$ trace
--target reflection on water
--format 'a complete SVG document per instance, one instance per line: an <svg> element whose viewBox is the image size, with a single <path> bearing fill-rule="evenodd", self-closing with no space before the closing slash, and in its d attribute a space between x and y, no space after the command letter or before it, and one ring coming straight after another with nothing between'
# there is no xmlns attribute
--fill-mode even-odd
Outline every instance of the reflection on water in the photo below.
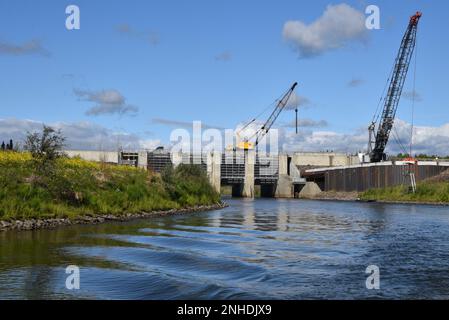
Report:
<svg viewBox="0 0 449 320"><path fill-rule="evenodd" d="M0 232L0 299L16 298L33 299L86 299L304 299L399 298L449 298L449 211L447 207L281 200L227 200L231 207L216 211L92 226L76 226L30 232ZM78 292L65 289L65 267L69 265L78 265L81 270L81 288ZM379 265L381 272L381 291L370 291L365 288L366 267L372 264Z"/></svg>

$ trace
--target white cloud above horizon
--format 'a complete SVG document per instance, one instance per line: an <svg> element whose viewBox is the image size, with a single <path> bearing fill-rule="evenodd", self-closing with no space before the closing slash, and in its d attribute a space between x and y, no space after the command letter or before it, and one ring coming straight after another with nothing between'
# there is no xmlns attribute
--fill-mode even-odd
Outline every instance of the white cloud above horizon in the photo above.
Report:
<svg viewBox="0 0 449 320"><path fill-rule="evenodd" d="M306 108L312 106L313 104L311 100L305 96L299 95L295 92L292 92L292 93L286 104L285 109L286 110L293 110L298 107L299 108Z"/></svg>
<svg viewBox="0 0 449 320"><path fill-rule="evenodd" d="M412 91L406 91L402 93L402 96L406 99L410 101L421 102L423 101L423 98L420 93L415 90L410 90Z"/></svg>
<svg viewBox="0 0 449 320"><path fill-rule="evenodd" d="M46 124L56 129L60 129L64 137L66 137L66 149L81 150L94 150L115 151L120 148L127 149L134 149L138 150L143 149L153 150L161 144L161 141L157 139L149 140L132 133L118 132L90 122L55 122ZM40 131L45 123L33 120L9 118L10 119L0 119L0 141L8 141L12 138L18 145L23 145L27 132L33 132Z"/></svg>
<svg viewBox="0 0 449 320"><path fill-rule="evenodd" d="M215 59L216 61L227 62L231 61L233 57L232 53L228 51L223 51L215 56Z"/></svg>
<svg viewBox="0 0 449 320"><path fill-rule="evenodd" d="M328 5L322 15L312 23L308 24L299 20L292 20L285 23L283 29L283 38L291 44L294 50L298 52L300 58L311 58L322 54L328 51L344 47L353 42L362 42L366 41L368 34L365 24L365 15L347 4L342 3L335 5Z"/></svg>
<svg viewBox="0 0 449 320"><path fill-rule="evenodd" d="M352 133L339 133L331 131L319 130L304 130L303 128L297 136L294 132L281 131L280 137L282 149L286 151L334 151L354 154L360 151L366 151L368 142L368 132L366 128L361 128ZM413 139L412 154L424 154L445 156L449 155L449 122L438 127L422 126L414 126L413 133ZM396 119L386 150L390 154L396 154L410 151L409 150L412 128L411 124L400 119Z"/></svg>
<svg viewBox="0 0 449 320"><path fill-rule="evenodd" d="M84 113L89 116L110 115L114 114L125 115L136 115L140 109L138 107L126 103L126 99L118 90L112 89L102 90L96 91L88 90L74 89L73 92L80 100L95 103Z"/></svg>
<svg viewBox="0 0 449 320"><path fill-rule="evenodd" d="M142 40L153 46L159 45L160 41L160 34L154 31L143 31L137 30L130 26L129 24L124 23L116 26L116 31L120 34Z"/></svg>
<svg viewBox="0 0 449 320"><path fill-rule="evenodd" d="M354 88L359 86L363 84L364 82L364 80L360 78L352 78L347 84L348 87Z"/></svg>
<svg viewBox="0 0 449 320"><path fill-rule="evenodd" d="M309 120L313 122L310 126L301 126L298 136L293 130L288 130L284 127L278 127L279 137L279 149L288 152L306 152L333 151L353 154L367 149L368 134L366 128L361 128L352 133L340 133L330 130L317 129L324 126L325 122ZM121 147L128 150L152 150L159 146L164 145L159 139L147 139L136 134L115 131L91 122L56 122L47 124L60 130L67 139L67 149L82 150L107 150L114 151ZM423 153L431 155L436 154L442 156L449 156L449 122L438 127L422 126L415 126L413 138L413 154L419 154ZM25 119L9 119L0 119L0 142L12 139L22 145L27 133L42 130L43 122ZM404 152L400 145L401 144L408 148L411 134L411 124L397 118L387 148L387 153L394 154ZM250 135L262 124L253 122L241 135ZM244 124L240 124L237 128L241 128Z"/></svg>
<svg viewBox="0 0 449 320"><path fill-rule="evenodd" d="M17 44L4 41L0 41L0 54L17 56L22 55L26 55L35 54L40 55L46 57L50 57L51 55L49 51L43 47L41 40L34 39L28 41L21 44Z"/></svg>
<svg viewBox="0 0 449 320"><path fill-rule="evenodd" d="M328 127L329 123L325 120L317 120L306 118L301 118L303 119L298 119L298 128L319 128ZM296 120L293 120L282 124L281 125L286 128L295 128L296 126Z"/></svg>

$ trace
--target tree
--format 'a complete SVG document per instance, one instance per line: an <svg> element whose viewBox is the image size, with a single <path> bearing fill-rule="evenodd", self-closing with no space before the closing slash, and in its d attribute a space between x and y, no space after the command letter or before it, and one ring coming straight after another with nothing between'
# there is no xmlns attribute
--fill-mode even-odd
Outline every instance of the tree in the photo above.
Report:
<svg viewBox="0 0 449 320"><path fill-rule="evenodd" d="M44 125L41 133L36 132L32 133L28 132L25 143L25 149L31 153L34 159L41 160L45 162L54 160L62 155L62 150L65 145L65 138L62 134L60 130L56 130L48 126Z"/></svg>
<svg viewBox="0 0 449 320"><path fill-rule="evenodd" d="M4 151L6 150L6 146L4 142L4 140L1 145L1 150Z"/></svg>

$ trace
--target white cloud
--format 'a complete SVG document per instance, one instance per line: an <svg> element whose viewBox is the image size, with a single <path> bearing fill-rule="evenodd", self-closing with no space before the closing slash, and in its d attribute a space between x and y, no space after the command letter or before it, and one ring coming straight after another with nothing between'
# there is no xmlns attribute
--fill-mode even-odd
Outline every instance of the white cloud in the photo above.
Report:
<svg viewBox="0 0 449 320"><path fill-rule="evenodd" d="M317 120L309 119L305 118L307 119L298 119L298 127L301 128L314 128L312 127L318 128L327 127L329 123L325 120ZM296 126L296 121L294 120L287 123L283 124L283 127L290 128L295 128Z"/></svg>
<svg viewBox="0 0 449 320"><path fill-rule="evenodd" d="M161 145L161 141L157 139L145 139L137 135L124 132L117 132L93 123L85 122L68 123L64 122L55 122L48 125L61 130L66 139L67 149L90 150L106 150L115 151L120 147L131 150L147 149L151 150ZM336 152L355 153L362 151L366 151L368 138L367 128L361 128L355 132L347 134L339 133L328 130L311 130L310 127L302 126L298 135L291 130L286 130L285 127L278 128L279 136L279 149L290 152L297 151L307 151L311 152L331 150ZM449 122L438 127L420 126L415 126L413 140L413 154L436 154L442 156L449 156ZM0 142L13 139L16 145L23 144L27 131L34 132L42 129L43 123L39 121L16 119L0 119ZM410 141L411 125L397 118L387 146L387 153L394 154L408 151ZM241 137L250 136L263 124L256 121L240 133ZM240 124L237 129L242 128L244 124ZM403 150L401 144L408 150Z"/></svg>
<svg viewBox="0 0 449 320"><path fill-rule="evenodd" d="M95 105L91 107L86 111L86 115L94 116L112 114L117 114L122 115L129 114L134 115L138 112L139 108L133 105L127 104L124 96L118 91L114 89L97 91L93 91L74 89L74 94L83 100L95 103Z"/></svg>
<svg viewBox="0 0 449 320"><path fill-rule="evenodd" d="M360 128L352 133L339 133L329 130L318 130L313 128L325 127L329 124L324 120L317 121L309 119L302 119L303 123L299 128L299 135L292 130L287 130L290 126L280 123L274 126L278 131L279 141L279 150L289 152L311 152L330 151L354 154L360 152L366 152L368 143L368 132L367 128ZM449 155L449 123L438 127L420 126L414 126L413 145L412 154L424 154L445 156ZM395 155L399 153L409 152L411 132L411 124L400 119L396 119L387 147L386 152L391 155ZM241 123L237 126L236 131L239 132L241 138L248 137L252 137L263 124L261 121L255 121L242 130L245 124Z"/></svg>
<svg viewBox="0 0 449 320"><path fill-rule="evenodd" d="M342 134L330 131L323 131L303 130L302 128L297 136L294 132L282 132L280 136L280 142L281 148L285 151L303 151L307 152L326 151L332 151L348 153L354 153L366 149L367 140L368 140L367 134L360 133L354 134Z"/></svg>
<svg viewBox="0 0 449 320"><path fill-rule="evenodd" d="M114 131L93 123L87 122L65 123L67 122L57 122L46 124L56 129L60 129L62 133L66 138L66 149L89 150L107 150L114 151L121 147L124 149L153 149L160 144L160 140L145 140L135 134ZM39 121L16 119L0 119L0 141L8 141L12 139L17 143L23 145L27 132L33 132L42 130L43 123Z"/></svg>
<svg viewBox="0 0 449 320"><path fill-rule="evenodd" d="M156 124L168 126L176 128L181 128L192 129L194 124L192 120L192 122L175 120L171 119L157 118L153 118L151 122L154 124ZM206 123L201 122L201 127L204 129L211 129L224 130L224 128L218 126L210 125Z"/></svg>
<svg viewBox="0 0 449 320"><path fill-rule="evenodd" d="M351 134L344 134L331 131L323 131L301 130L298 135L291 131L280 130L280 144L285 151L323 151L330 150L348 153L355 153L361 151L366 151L368 142L368 134L367 129L362 128ZM436 154L441 156L445 156L449 154L449 123L438 127L420 126L415 126L413 138L413 154L418 154L422 153L429 154ZM411 126L412 125L400 119L396 119L387 147L387 153L394 154L408 152L410 144Z"/></svg>
<svg viewBox="0 0 449 320"><path fill-rule="evenodd" d="M402 95L405 99L410 100L414 100L416 102L421 102L423 99L421 95L415 90L411 90L413 91L407 91L402 93Z"/></svg>
<svg viewBox="0 0 449 320"><path fill-rule="evenodd" d="M141 140L139 141L140 145L140 147L146 150L154 150L158 147L161 146L161 141L159 140L150 140L146 139L148 140Z"/></svg>
<svg viewBox="0 0 449 320"><path fill-rule="evenodd" d="M284 24L283 33L283 37L292 44L294 49L298 51L300 57L305 58L316 56L321 54L327 51L343 47L354 41L363 41L367 36L367 30L365 26L365 17L363 13L346 4L342 3L337 5L328 5L322 16L310 24L307 24L301 21L288 21Z"/></svg>
<svg viewBox="0 0 449 320"><path fill-rule="evenodd" d="M215 60L218 61L220 61L227 62L232 60L232 53L228 51L225 51L215 56Z"/></svg>
<svg viewBox="0 0 449 320"><path fill-rule="evenodd" d="M0 54L13 55L37 54L48 57L51 54L44 48L39 40L31 40L22 44L16 44L5 42L0 41Z"/></svg>
<svg viewBox="0 0 449 320"><path fill-rule="evenodd" d="M142 40L154 46L158 45L160 42L160 37L158 33L153 31L139 31L134 29L128 24L121 24L116 27L116 31L121 34L131 37L137 38Z"/></svg>
<svg viewBox="0 0 449 320"><path fill-rule="evenodd" d="M352 79L346 84L350 87L357 87L363 84L364 83L363 79L358 78L354 78Z"/></svg>
<svg viewBox="0 0 449 320"><path fill-rule="evenodd" d="M285 107L286 110L294 110L296 107L301 108L308 107L312 105L312 102L307 97L295 94L297 93L293 91Z"/></svg>

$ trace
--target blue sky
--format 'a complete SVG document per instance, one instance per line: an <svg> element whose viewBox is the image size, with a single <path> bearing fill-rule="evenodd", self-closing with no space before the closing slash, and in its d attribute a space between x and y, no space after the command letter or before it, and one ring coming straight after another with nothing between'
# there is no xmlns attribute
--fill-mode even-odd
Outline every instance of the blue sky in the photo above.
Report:
<svg viewBox="0 0 449 320"><path fill-rule="evenodd" d="M282 94L296 80L299 84L297 94L310 102L300 109L300 118L327 124L303 128L304 136L323 131L348 137L366 127L372 117L390 71L409 17L417 10L424 12L418 31L416 89L420 99L416 104L415 123L424 128L439 128L449 122L447 97L449 45L445 34L449 28L449 3L445 1L426 1L410 0L365 2L360 0L339 2L321 1L232 1L119 1L82 0L66 1L0 1L0 119L17 123L27 120L49 123L89 124L110 132L127 133L142 140L167 142L171 131L179 121L200 120L209 125L231 128L252 118ZM343 3L363 13L369 3L380 7L381 29L368 31L363 39L350 40L338 48L304 58L282 34L285 23L292 20L310 24L320 18L328 5L338 5ZM109 91L122 100L121 106L133 112L98 114L87 113L89 109L98 105L98 93ZM81 11L81 29L69 31L65 28L65 7L70 4L77 4ZM406 122L411 121L411 101L402 98L397 117ZM282 124L293 120L294 112L290 110L282 114L278 123ZM413 67L403 90L409 93L413 87ZM6 139L9 131L0 129L1 138Z"/></svg>

